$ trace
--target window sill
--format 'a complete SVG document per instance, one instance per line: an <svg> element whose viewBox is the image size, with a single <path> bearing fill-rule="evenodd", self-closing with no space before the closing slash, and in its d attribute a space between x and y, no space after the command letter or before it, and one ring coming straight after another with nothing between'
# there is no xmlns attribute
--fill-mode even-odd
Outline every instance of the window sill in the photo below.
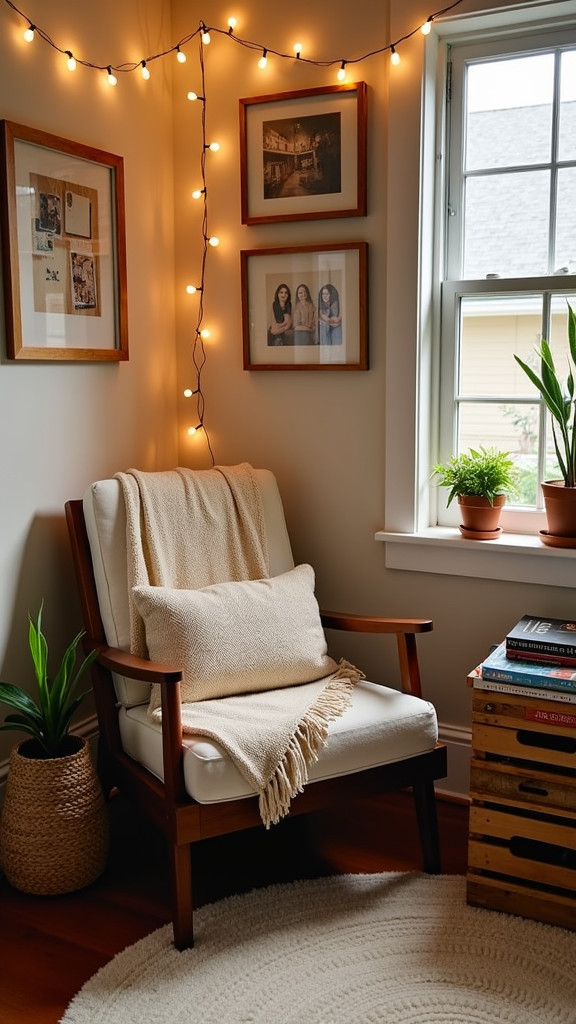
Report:
<svg viewBox="0 0 576 1024"><path fill-rule="evenodd" d="M543 544L537 536L504 532L497 540L479 541L464 539L456 528L433 527L411 534L382 530L375 534L376 541L385 542L385 556L387 568L554 586L574 588L576 581L576 549L552 548Z"/></svg>

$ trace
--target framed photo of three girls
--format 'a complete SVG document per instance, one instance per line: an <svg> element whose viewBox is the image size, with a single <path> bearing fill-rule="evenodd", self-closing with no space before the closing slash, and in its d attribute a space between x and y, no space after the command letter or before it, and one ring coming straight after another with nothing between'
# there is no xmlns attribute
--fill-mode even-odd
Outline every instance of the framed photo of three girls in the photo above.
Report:
<svg viewBox="0 0 576 1024"><path fill-rule="evenodd" d="M366 188L366 85L362 82L240 100L241 199L243 223L249 225L365 216L367 211ZM242 250L241 273L244 370L368 370L367 304L368 300L368 246L364 240Z"/></svg>

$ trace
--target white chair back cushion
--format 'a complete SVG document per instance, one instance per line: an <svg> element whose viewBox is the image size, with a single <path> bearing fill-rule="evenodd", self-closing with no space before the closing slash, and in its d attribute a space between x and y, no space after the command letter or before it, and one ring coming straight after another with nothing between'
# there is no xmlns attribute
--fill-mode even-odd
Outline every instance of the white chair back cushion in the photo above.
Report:
<svg viewBox="0 0 576 1024"><path fill-rule="evenodd" d="M126 519L123 495L119 481L115 478L95 482L88 489L82 501L94 572L100 610L106 638L109 645L126 651L130 651L130 626L128 596L126 539ZM275 577L295 567L284 516L283 507L275 477L269 470L257 469L255 473L262 499L269 555L270 575ZM114 680L118 701L126 707L147 703L150 695L150 685L115 675Z"/></svg>

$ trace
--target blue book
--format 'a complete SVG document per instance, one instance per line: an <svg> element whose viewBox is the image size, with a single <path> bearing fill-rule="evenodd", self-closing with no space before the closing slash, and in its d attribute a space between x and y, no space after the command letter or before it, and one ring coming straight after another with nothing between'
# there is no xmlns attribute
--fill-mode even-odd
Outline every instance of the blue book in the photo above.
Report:
<svg viewBox="0 0 576 1024"><path fill-rule="evenodd" d="M505 640L493 650L483 662L481 666L482 679L503 682L538 688L546 688L559 691L571 691L576 692L576 669L538 662L512 660L506 656L506 645Z"/></svg>

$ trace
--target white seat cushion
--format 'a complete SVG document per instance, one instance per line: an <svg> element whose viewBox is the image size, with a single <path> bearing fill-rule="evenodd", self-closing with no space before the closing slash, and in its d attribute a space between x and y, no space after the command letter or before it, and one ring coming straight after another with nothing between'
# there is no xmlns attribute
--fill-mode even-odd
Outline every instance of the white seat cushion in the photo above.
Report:
<svg viewBox="0 0 576 1024"><path fill-rule="evenodd" d="M434 706L427 701L363 680L353 690L352 707L329 725L329 738L316 763L309 769L309 781L313 782L408 758L432 750L437 742L437 720ZM213 740L187 735L183 741L185 790L199 803L206 804L241 798L254 795L228 755ZM151 721L144 706L120 708L120 730L125 751L159 778L163 779L161 726Z"/></svg>

